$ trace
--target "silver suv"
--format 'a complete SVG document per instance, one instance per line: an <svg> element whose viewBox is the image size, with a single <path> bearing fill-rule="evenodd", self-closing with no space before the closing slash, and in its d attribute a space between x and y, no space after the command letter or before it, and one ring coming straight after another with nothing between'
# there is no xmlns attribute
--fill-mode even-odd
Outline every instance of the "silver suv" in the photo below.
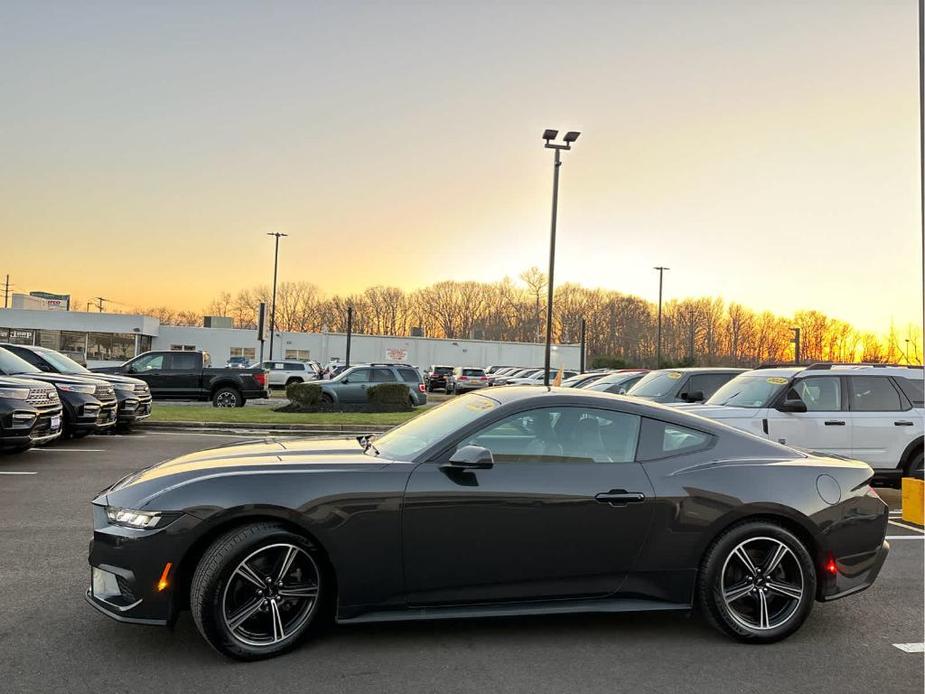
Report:
<svg viewBox="0 0 925 694"><path fill-rule="evenodd" d="M318 374L311 363L296 361L264 361L258 366L268 372L268 381L270 386L288 386L294 383L313 381L318 378Z"/></svg>
<svg viewBox="0 0 925 694"><path fill-rule="evenodd" d="M400 383L408 387L410 403L414 406L425 405L427 398L423 379L418 369L408 364L374 363L353 366L332 379L317 381L322 389L322 401L327 404L363 404L368 401L367 388L383 383Z"/></svg>

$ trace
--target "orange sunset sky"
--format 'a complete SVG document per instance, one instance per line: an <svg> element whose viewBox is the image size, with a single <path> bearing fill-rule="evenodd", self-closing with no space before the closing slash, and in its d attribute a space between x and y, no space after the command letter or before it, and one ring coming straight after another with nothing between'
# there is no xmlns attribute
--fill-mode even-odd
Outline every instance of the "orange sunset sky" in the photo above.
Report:
<svg viewBox="0 0 925 694"><path fill-rule="evenodd" d="M444 279L494 280L546 262L552 166L539 134L548 127L584 133L562 168L557 282L574 281L656 298L656 265L667 265L665 298L711 294L784 314L813 307L872 331L921 322L916 0L645 2L196 2L5 2L0 10L0 57L3 106L0 110L0 279L8 271L16 288L109 297L123 304L202 308L219 292L270 282L273 244L264 232L283 230L280 279L312 281L330 292L349 292L377 283L413 288Z"/></svg>

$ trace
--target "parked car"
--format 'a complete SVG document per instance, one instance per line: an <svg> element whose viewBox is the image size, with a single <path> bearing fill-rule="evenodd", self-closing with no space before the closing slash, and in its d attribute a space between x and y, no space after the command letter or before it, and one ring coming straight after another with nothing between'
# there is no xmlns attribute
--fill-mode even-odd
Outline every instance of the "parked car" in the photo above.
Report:
<svg viewBox="0 0 925 694"><path fill-rule="evenodd" d="M453 372L453 366L432 365L425 373L425 383L427 392L432 392L437 389L441 389L448 393L447 384L448 378Z"/></svg>
<svg viewBox="0 0 925 694"><path fill-rule="evenodd" d="M507 368L516 368L512 367L503 365L491 365L484 369L486 375L490 376L494 375L501 370Z"/></svg>
<svg viewBox="0 0 925 694"><path fill-rule="evenodd" d="M122 478L92 500L93 538L89 548L90 582L85 598L95 609L121 622L172 625L187 606L200 633L215 649L235 659L254 660L280 654L321 629L328 610L340 624L421 619L654 610L704 614L724 635L753 644L773 643L796 633L818 603L852 596L873 584L886 558L889 508L869 485L873 470L863 462L807 454L678 410L583 390L510 387L457 397L378 437L250 442L181 456Z"/></svg>
<svg viewBox="0 0 925 694"><path fill-rule="evenodd" d="M822 363L804 367L759 369L745 373L729 381L704 404L684 407L689 411L782 443L831 455L838 455L864 461L874 468L879 479L898 484L903 475L912 475L923 469L923 438L925 434L925 398L922 393L925 382L921 368L862 365L837 365Z"/></svg>
<svg viewBox="0 0 925 694"><path fill-rule="evenodd" d="M114 388L117 401L117 422L120 427L127 428L149 417L152 411L152 398L148 385L140 379L114 374L104 374L94 373L63 354L45 347L5 344L1 346L46 373L68 374L82 376L87 376L110 383Z"/></svg>
<svg viewBox="0 0 925 694"><path fill-rule="evenodd" d="M610 374L606 374L594 381L579 387L583 390L616 394L625 394L645 376L646 371L621 371Z"/></svg>
<svg viewBox="0 0 925 694"><path fill-rule="evenodd" d="M462 394L473 390L490 386L488 377L483 369L474 367L455 367L453 371L447 378L446 393L453 393Z"/></svg>
<svg viewBox="0 0 925 694"><path fill-rule="evenodd" d="M332 379L319 381L322 389L322 401L329 405L338 404L362 404L367 402L367 389L381 383L401 383L408 387L409 401L414 407L426 404L426 390L422 376L417 369L407 364L383 363L373 363L353 366Z"/></svg>
<svg viewBox="0 0 925 694"><path fill-rule="evenodd" d="M529 376L542 370L536 366L531 368L517 368L502 376L496 374L493 380L493 385L507 385L512 379Z"/></svg>
<svg viewBox="0 0 925 694"><path fill-rule="evenodd" d="M11 452L25 451L34 446L47 444L61 436L63 429L63 409L55 387L50 384L26 378L0 377L0 450Z"/></svg>
<svg viewBox="0 0 925 694"><path fill-rule="evenodd" d="M226 367L231 368L250 368L251 364L250 360L246 357L242 356L231 356L226 363Z"/></svg>
<svg viewBox="0 0 925 694"><path fill-rule="evenodd" d="M94 373L113 373L133 376L147 382L154 399L211 400L215 407L243 407L248 399L269 397L266 372L261 368L211 368L208 352L192 351L152 351L141 354L119 366L93 369Z"/></svg>
<svg viewBox="0 0 925 694"><path fill-rule="evenodd" d="M291 384L317 380L319 375L311 363L296 361L264 361L259 366L268 373L268 381L270 386L287 387Z"/></svg>
<svg viewBox="0 0 925 694"><path fill-rule="evenodd" d="M517 377L507 380L507 385L543 385L544 381L544 370L540 369L526 377ZM563 370L563 379L568 379L578 374L573 370ZM549 376L549 381L551 385L558 374L558 370L551 370Z"/></svg>
<svg viewBox="0 0 925 694"><path fill-rule="evenodd" d="M52 384L56 389L63 408L63 424L64 434L71 437L79 438L92 433L105 431L117 424L117 398L112 385L100 379L78 375L49 373L44 372L10 351L0 347L0 375L17 376Z"/></svg>
<svg viewBox="0 0 925 694"><path fill-rule="evenodd" d="M594 371L592 372L582 372L563 380L562 387L575 388L584 387L607 375L607 372L602 372Z"/></svg>
<svg viewBox="0 0 925 694"><path fill-rule="evenodd" d="M663 369L649 372L626 393L630 396L660 403L685 402L701 402L710 398L722 385L747 369L715 367L697 367L693 368Z"/></svg>

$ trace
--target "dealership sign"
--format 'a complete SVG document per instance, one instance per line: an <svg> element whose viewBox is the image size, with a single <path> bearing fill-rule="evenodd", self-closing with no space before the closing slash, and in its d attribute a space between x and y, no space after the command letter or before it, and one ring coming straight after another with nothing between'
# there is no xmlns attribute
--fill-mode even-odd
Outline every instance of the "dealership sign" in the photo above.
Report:
<svg viewBox="0 0 925 694"><path fill-rule="evenodd" d="M386 359L390 361L397 361L402 362L407 360L408 354L408 350L405 348L386 348Z"/></svg>
<svg viewBox="0 0 925 694"><path fill-rule="evenodd" d="M45 302L45 308L48 310L65 311L69 310L70 295L58 294L40 291L33 291L28 294L34 297L43 299Z"/></svg>

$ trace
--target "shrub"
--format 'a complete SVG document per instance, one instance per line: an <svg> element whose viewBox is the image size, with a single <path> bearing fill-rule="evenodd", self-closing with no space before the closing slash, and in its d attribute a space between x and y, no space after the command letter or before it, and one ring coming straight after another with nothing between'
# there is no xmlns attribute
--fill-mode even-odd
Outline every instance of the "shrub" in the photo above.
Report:
<svg viewBox="0 0 925 694"><path fill-rule="evenodd" d="M381 383L367 389L367 394L368 402L371 407L386 407L390 409L395 408L411 410L412 406L410 400L408 389L406 386L398 383Z"/></svg>
<svg viewBox="0 0 925 694"><path fill-rule="evenodd" d="M627 364L624 360L610 356L599 356L593 358L591 362L591 367L595 369L600 368L611 368L613 369L626 368Z"/></svg>
<svg viewBox="0 0 925 694"><path fill-rule="evenodd" d="M322 389L320 385L315 383L295 383L286 387L286 394L292 405L299 409L316 408L321 404Z"/></svg>

